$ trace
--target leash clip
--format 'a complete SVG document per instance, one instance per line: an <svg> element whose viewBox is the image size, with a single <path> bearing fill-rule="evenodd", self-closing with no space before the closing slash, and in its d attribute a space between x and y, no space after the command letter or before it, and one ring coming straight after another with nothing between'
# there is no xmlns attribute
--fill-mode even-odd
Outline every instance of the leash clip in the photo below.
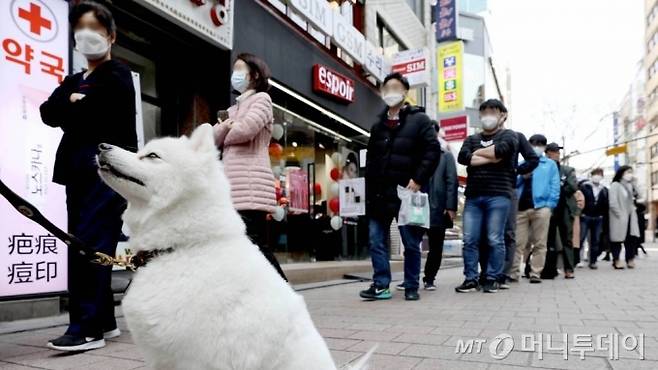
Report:
<svg viewBox="0 0 658 370"><path fill-rule="evenodd" d="M126 268L132 271L136 271L136 266L132 262L132 256L128 256L124 259L125 258L116 258L108 255L101 252L95 252L95 256L98 257L94 259L90 262L98 264L102 266L117 266Z"/></svg>

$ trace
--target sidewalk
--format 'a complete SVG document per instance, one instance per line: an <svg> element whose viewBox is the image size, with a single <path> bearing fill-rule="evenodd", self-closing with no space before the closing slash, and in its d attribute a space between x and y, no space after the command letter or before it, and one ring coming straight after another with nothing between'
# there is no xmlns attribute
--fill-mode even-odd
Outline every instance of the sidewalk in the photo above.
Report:
<svg viewBox="0 0 658 370"><path fill-rule="evenodd" d="M370 369L404 370L409 369L521 369L527 368L568 369L658 369L658 250L655 245L649 245L650 258L640 256L635 270L614 271L608 263L600 263L598 270L577 269L575 281L567 281L561 277L538 285L531 285L525 280L498 294L455 294L454 287L462 281L461 268L439 271L439 289L434 292L421 292L420 302L406 302L399 291L390 302L362 302L358 297L358 291L366 287L368 283L348 283L313 289L310 285L300 292L305 298L315 323L326 340L338 365L354 360L378 342L379 346ZM21 369L144 369L143 359L121 319L120 326L125 333L103 349L75 355L61 355L44 347L46 341L63 332L64 326L0 335L0 370ZM591 334L590 340L597 342L597 336L608 335L603 341L618 337L618 360L610 360L610 353L596 344L585 345L585 360L580 360L573 344L574 335ZM644 360L640 360L641 353L638 349L627 351L623 346L634 347L630 337L622 344L625 334L637 337L644 334ZM499 346L493 348L493 355L504 355L505 346L514 343L513 350L502 360L493 359L490 345L496 336L503 339ZM522 348L522 336L532 337L543 345L543 350ZM562 347L568 349L568 360L563 359ZM548 336L552 336L552 351L548 345ZM568 335L566 348L564 344L563 334ZM51 325L58 325L57 321L51 319ZM509 340L500 334L510 334ZM482 344L478 354L478 343Z"/></svg>

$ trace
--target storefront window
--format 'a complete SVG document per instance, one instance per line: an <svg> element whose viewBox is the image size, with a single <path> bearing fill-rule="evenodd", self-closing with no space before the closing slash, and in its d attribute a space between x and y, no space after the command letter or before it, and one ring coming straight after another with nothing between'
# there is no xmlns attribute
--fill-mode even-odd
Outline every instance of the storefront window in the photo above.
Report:
<svg viewBox="0 0 658 370"><path fill-rule="evenodd" d="M364 221L360 217L352 218L340 218L338 209L339 183L340 179L360 177L359 153L365 146L325 127L319 122L315 122L275 104L273 138L269 148L272 169L276 179L277 199L279 206L270 223L270 244L283 262L309 261L362 258L365 253L359 240L359 224L361 231L366 230Z"/></svg>

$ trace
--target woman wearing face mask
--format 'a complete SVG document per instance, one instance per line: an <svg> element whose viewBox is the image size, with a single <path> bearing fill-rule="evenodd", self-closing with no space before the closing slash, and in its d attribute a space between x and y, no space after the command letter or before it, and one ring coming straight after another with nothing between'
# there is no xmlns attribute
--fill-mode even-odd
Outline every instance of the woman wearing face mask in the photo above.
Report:
<svg viewBox="0 0 658 370"><path fill-rule="evenodd" d="M53 177L53 181L66 187L69 232L83 240L89 246L113 257L121 232L121 215L126 206L125 201L102 182L97 173L96 156L101 142L134 150L137 145L135 114L135 95L131 73L128 67L111 59L110 50L116 38L116 27L110 11L105 7L93 2L83 1L74 7L70 15L71 27L74 31L75 48L87 58L88 70L67 77L40 108L43 122L52 127L60 127L64 133L57 152ZM86 350L103 347L106 339L120 335L114 316L113 295L111 291L111 268L91 264L70 247L68 258L68 270L70 299L69 304L70 324L65 335L49 342L49 347L59 350L73 351Z"/></svg>
<svg viewBox="0 0 658 370"><path fill-rule="evenodd" d="M625 257L628 268L635 268L634 260L636 247L634 238L639 238L640 234L637 217L634 204L633 169L629 166L622 166L616 173L609 191L609 217L610 239L613 258L613 267L616 269L624 269L619 260L622 244L622 242L625 248Z"/></svg>
<svg viewBox="0 0 658 370"><path fill-rule="evenodd" d="M273 117L272 102L268 93L270 72L264 61L250 54L244 53L238 56L234 64L231 82L233 89L239 93L236 103L228 109L228 118L215 125L215 136L217 145L222 148L224 169L231 184L232 198L235 206L246 224L247 234L285 281L288 281L272 251L267 244L267 216L275 211L276 204L275 181L271 168L268 149L272 135Z"/></svg>

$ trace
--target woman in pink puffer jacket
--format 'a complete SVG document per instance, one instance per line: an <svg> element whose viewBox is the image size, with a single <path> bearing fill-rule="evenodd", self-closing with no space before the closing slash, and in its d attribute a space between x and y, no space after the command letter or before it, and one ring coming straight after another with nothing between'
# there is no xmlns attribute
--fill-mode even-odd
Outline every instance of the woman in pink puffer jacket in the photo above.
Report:
<svg viewBox="0 0 658 370"><path fill-rule="evenodd" d="M271 249L267 246L267 215L274 212L276 206L275 181L271 168L268 149L272 133L273 115L271 98L268 93L270 72L268 66L260 59L250 54L243 53L238 56L234 64L231 80L232 87L241 94L234 105L228 109L228 118L214 126L216 143L223 151L224 170L230 182L233 203L246 224L247 234L282 277L287 280Z"/></svg>

